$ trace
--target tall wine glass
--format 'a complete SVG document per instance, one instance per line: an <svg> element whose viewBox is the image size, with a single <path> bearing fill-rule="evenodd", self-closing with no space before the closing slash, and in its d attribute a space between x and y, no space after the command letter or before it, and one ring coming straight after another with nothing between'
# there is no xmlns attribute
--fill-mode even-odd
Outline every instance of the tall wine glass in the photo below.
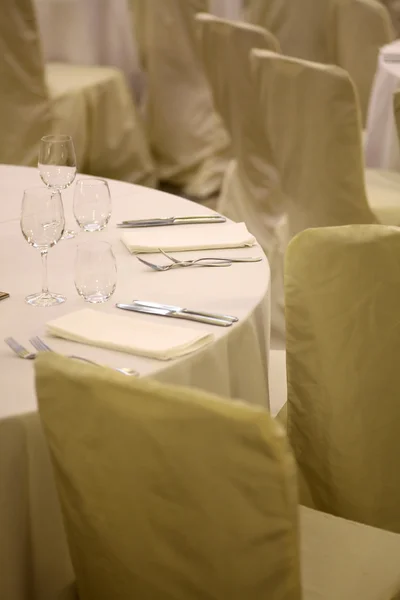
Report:
<svg viewBox="0 0 400 600"><path fill-rule="evenodd" d="M58 294L49 292L47 281L47 260L48 250L60 240L64 231L65 225L65 220L63 206L60 192L39 187L24 190L20 222L22 232L28 243L41 251L43 275L42 291L38 293L32 294L25 298L26 302L34 306L50 306L64 302L66 298Z"/></svg>
<svg viewBox="0 0 400 600"><path fill-rule="evenodd" d="M61 193L61 190L68 188L73 182L76 176L77 167L75 151L72 137L68 135L48 135L41 138L39 153L38 165L40 176L42 180L48 188L55 190ZM75 232L71 230L66 230L63 235L63 239L70 239L75 237Z"/></svg>

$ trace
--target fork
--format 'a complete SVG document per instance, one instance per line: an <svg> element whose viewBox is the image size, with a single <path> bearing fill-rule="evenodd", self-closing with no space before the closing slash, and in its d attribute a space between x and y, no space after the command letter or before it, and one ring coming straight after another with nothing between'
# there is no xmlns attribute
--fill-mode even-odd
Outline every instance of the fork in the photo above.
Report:
<svg viewBox="0 0 400 600"><path fill-rule="evenodd" d="M33 352L29 352L26 348L17 342L14 338L10 337L9 337L4 340L5 342L14 353L21 358L31 360L35 359L37 355L37 353Z"/></svg>
<svg viewBox="0 0 400 600"><path fill-rule="evenodd" d="M163 255L176 264L184 264L189 266L198 262L207 260L212 261L228 263L241 263L258 262L262 261L262 257L240 257L236 258L214 257L205 257L198 259L182 261L179 260L159 248L159 250Z"/></svg>
<svg viewBox="0 0 400 600"><path fill-rule="evenodd" d="M8 336L4 341L15 354L20 358L30 360L34 360L37 356L38 352L31 352L28 350L13 338ZM40 338L34 337L30 341L38 351L46 351L50 352L52 351ZM113 368L113 370L120 372L125 375L139 375L135 370L127 368ZM98 366L102 366L97 363L88 359L77 356L71 355L67 357L86 362ZM36 344L38 342L37 347L33 342L34 339ZM42 349L37 348L40 345ZM46 350L43 349L46 347Z"/></svg>
<svg viewBox="0 0 400 600"><path fill-rule="evenodd" d="M158 265L150 262L143 259L138 256L135 257L142 263L148 266L152 269L158 271L167 271L176 268L180 268L193 266L206 267L227 267L231 266L231 261L219 262L213 262L208 258L203 258L197 259L193 261L175 261L171 264L167 265ZM203 261L208 261L207 263Z"/></svg>
<svg viewBox="0 0 400 600"><path fill-rule="evenodd" d="M29 341L35 348L39 352L54 352L42 339L37 336L33 336ZM134 375L138 377L139 373L133 369L129 368L112 368L112 369L125 375ZM96 362L86 358L74 355L70 355L69 357L77 360L83 361L96 366L101 366Z"/></svg>

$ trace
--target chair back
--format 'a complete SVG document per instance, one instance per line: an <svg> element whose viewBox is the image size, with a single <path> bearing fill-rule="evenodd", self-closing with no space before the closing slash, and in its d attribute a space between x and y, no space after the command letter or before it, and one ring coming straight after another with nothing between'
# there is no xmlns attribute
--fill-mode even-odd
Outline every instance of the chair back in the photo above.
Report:
<svg viewBox="0 0 400 600"><path fill-rule="evenodd" d="M146 112L149 138L158 166L160 179L184 187L185 193L205 197L219 190L228 159L229 139L219 117L214 110L211 91L205 76L197 42L195 22L195 14L207 10L208 0L135 0L133 4L136 26L141 32L139 45L146 75L147 91Z"/></svg>
<svg viewBox="0 0 400 600"><path fill-rule="evenodd" d="M384 6L375 0L297 0L249 0L247 15L249 21L265 27L271 31L278 39L284 54L311 61L338 65L348 71L355 84L360 100L360 106L364 124L366 120L369 100L379 52L379 48L393 40L393 29L388 12Z"/></svg>
<svg viewBox="0 0 400 600"><path fill-rule="evenodd" d="M301 473L307 484L315 508L344 518L400 533L400 482L397 457L400 451L400 372L397 361L400 351L400 323L398 319L400 290L400 230L380 225L350 226L309 230L298 235L289 245L286 256L285 291L287 329L288 433Z"/></svg>
<svg viewBox="0 0 400 600"><path fill-rule="evenodd" d="M267 256L271 267L272 283L272 321L273 337L284 335L283 300L283 256L286 240L280 231L286 208L280 186L280 180L269 143L260 126L262 115L250 70L250 52L252 48L261 48L279 52L279 44L274 36L261 27L236 21L223 20L208 14L199 14L197 18L200 34L200 46L206 73L212 89L215 105L231 137L234 160L226 174L217 207L218 211L235 221L244 221L249 229L257 239Z"/></svg>
<svg viewBox="0 0 400 600"><path fill-rule="evenodd" d="M336 44L337 52L336 63L348 72L354 83L358 93L360 106L364 126L366 122L370 97L374 79L377 68L380 48L394 40L394 31L388 11L381 3L374 0L352 0L339 3L337 9L337 39Z"/></svg>
<svg viewBox="0 0 400 600"><path fill-rule="evenodd" d="M378 222L367 204L364 180L364 167L361 142L361 121L354 86L348 74L339 67L304 61L261 50L252 50L253 73L264 117L263 122L265 135L268 137L281 179L281 186L286 197L290 238L306 228Z"/></svg>
<svg viewBox="0 0 400 600"><path fill-rule="evenodd" d="M400 143L400 90L396 90L393 96L393 107L396 126L397 131L397 135Z"/></svg>
<svg viewBox="0 0 400 600"><path fill-rule="evenodd" d="M37 393L40 413L53 461L79 593L80 600L141 599L206 600L210 598L296 600L301 599L298 549L296 476L294 462L283 431L264 410L197 391L128 378L111 371L52 355L35 360Z"/></svg>
<svg viewBox="0 0 400 600"><path fill-rule="evenodd" d="M0 101L0 163L34 166L37 162L40 138L51 131L51 110L45 81L44 66L34 8L31 0L2 0L1 5L0 30L0 87L2 91Z"/></svg>
<svg viewBox="0 0 400 600"><path fill-rule="evenodd" d="M245 14L248 21L266 28L274 34L279 42L283 53L290 56L323 63L334 63L335 47L335 37L334 16L337 0L248 0Z"/></svg>

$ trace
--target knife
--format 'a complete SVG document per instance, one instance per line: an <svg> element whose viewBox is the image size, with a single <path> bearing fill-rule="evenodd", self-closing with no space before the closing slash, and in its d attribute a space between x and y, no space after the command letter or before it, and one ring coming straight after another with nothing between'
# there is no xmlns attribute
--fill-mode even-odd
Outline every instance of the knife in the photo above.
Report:
<svg viewBox="0 0 400 600"><path fill-rule="evenodd" d="M232 321L199 315L186 313L164 309L140 306L132 304L124 304L118 303L115 307L125 310L142 313L169 317L173 318L190 320L212 325L227 327L232 325Z"/></svg>
<svg viewBox="0 0 400 600"><path fill-rule="evenodd" d="M146 301L132 300L133 305L138 306L168 310L182 313L187 314L198 315L206 317L215 318L233 322L237 322L238 318L234 316L226 315L220 315L218 314L195 310L190 310L190 309L177 306L164 304L153 302Z"/></svg>
<svg viewBox="0 0 400 600"><path fill-rule="evenodd" d="M214 223L219 223L226 222L226 218L220 215L214 214L216 215L203 215L184 217L176 217L160 218L136 220L128 220L117 224L117 227L127 228L161 226L170 225L191 224Z"/></svg>

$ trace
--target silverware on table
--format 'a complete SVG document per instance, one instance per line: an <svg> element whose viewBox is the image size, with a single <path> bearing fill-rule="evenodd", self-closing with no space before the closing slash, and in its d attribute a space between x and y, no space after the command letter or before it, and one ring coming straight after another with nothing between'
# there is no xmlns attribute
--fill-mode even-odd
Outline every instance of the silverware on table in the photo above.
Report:
<svg viewBox="0 0 400 600"><path fill-rule="evenodd" d="M39 352L31 352L23 346L12 337L7 337L4 341L15 354L20 358L28 360L34 360L38 355L38 353L43 351L50 352L52 351L40 338L36 337L30 339L30 342ZM125 375L140 375L135 370L127 368L111 368ZM96 366L103 366L96 362L86 358L74 355L69 355L68 358L72 358L78 360L92 364Z"/></svg>
<svg viewBox="0 0 400 600"><path fill-rule="evenodd" d="M233 263L249 263L258 262L262 261L262 257L236 257L232 258L228 257L204 257L199 259L185 260L181 260L177 259L166 252L163 249L159 248L159 252L161 253L175 264L184 264L188 266L195 263L199 261L208 260L213 261Z"/></svg>
<svg viewBox="0 0 400 600"><path fill-rule="evenodd" d="M220 215L214 214L209 214L211 215L179 216L162 218L158 218L135 220L127 220L117 224L117 227L128 228L143 227L166 226L170 225L193 224L216 223L221 223L226 222L226 218Z"/></svg>
<svg viewBox="0 0 400 600"><path fill-rule="evenodd" d="M38 354L34 352L31 352L24 347L20 344L12 337L9 337L4 340L9 347L19 358L31 360L35 359Z"/></svg>
<svg viewBox="0 0 400 600"><path fill-rule="evenodd" d="M42 339L37 336L33 336L29 341L35 348L39 352L54 352ZM125 375L133 376L137 376L140 374L133 369L129 368L119 368L111 367L112 369ZM69 358L71 358L92 364L96 366L103 366L96 362L86 358L79 356L73 355L69 355Z"/></svg>
<svg viewBox="0 0 400 600"><path fill-rule="evenodd" d="M147 301L133 300L132 303L133 305L138 306L167 310L189 314L202 316L207 317L220 319L233 322L237 322L239 320L237 316L225 315L196 310L192 310L187 308L181 307L174 305L170 305Z"/></svg>
<svg viewBox="0 0 400 600"><path fill-rule="evenodd" d="M173 262L167 265L159 265L143 259L136 255L136 257L139 261L152 269L156 271L168 271L172 269L196 266L201 267L227 267L231 266L232 262L222 261L217 261L212 259L204 258L200 258L193 261L183 261Z"/></svg>
<svg viewBox="0 0 400 600"><path fill-rule="evenodd" d="M219 317L212 317L206 316L196 313L191 313L147 306L143 306L136 304L129 304L117 303L116 307L120 309L141 313L160 316L194 321L212 325L227 327L232 325L234 321Z"/></svg>

